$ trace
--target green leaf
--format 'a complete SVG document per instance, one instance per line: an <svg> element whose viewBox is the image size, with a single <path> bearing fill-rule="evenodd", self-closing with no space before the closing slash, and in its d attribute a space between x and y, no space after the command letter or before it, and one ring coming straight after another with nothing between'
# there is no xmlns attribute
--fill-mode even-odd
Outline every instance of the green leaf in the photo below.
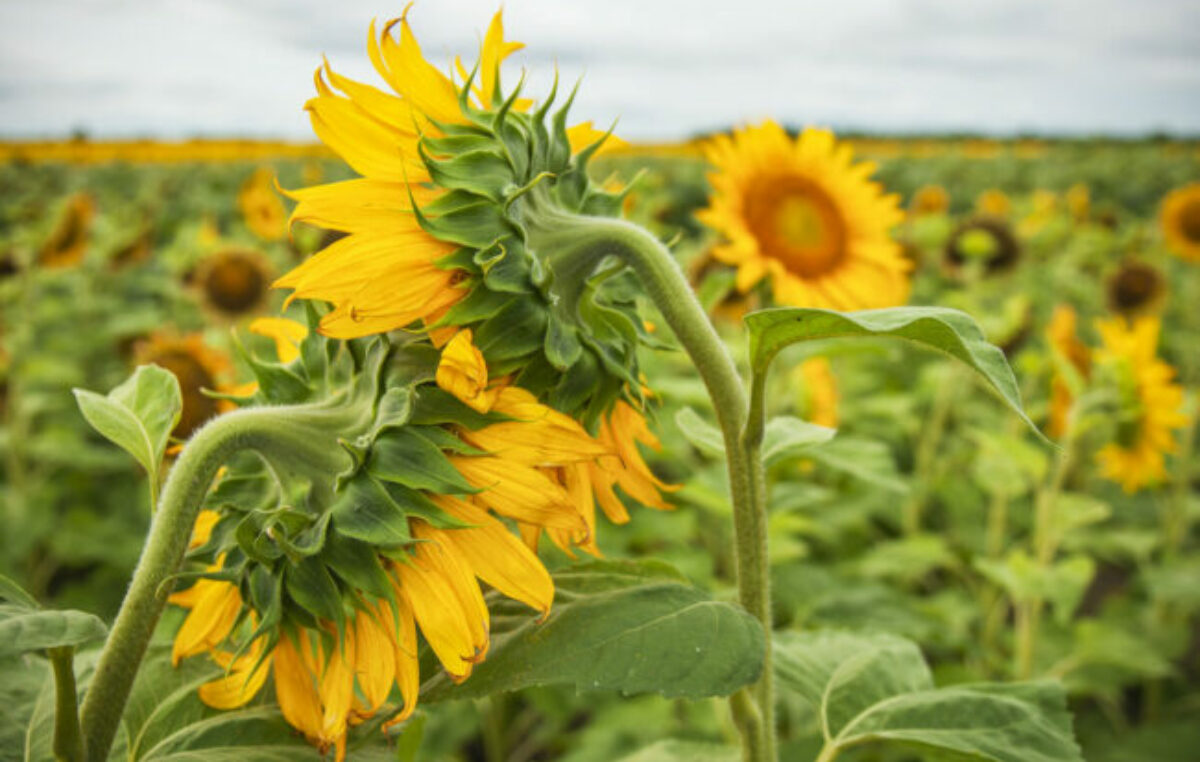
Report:
<svg viewBox="0 0 1200 762"><path fill-rule="evenodd" d="M807 454L812 447L829 442L836 434L838 430L815 424L790 416L780 416L772 419L766 424L763 443L763 457L766 465L770 466L798 456Z"/></svg>
<svg viewBox="0 0 1200 762"><path fill-rule="evenodd" d="M414 489L442 493L471 493L475 491L449 461L438 446L415 432L405 429L400 429L387 432L375 441L367 468L370 473L378 479L403 485Z"/></svg>
<svg viewBox="0 0 1200 762"><path fill-rule="evenodd" d="M689 407L684 407L675 414L675 422L681 432L688 441L704 454L715 457L723 457L725 453L724 440L721 431L714 425L705 420L693 409Z"/></svg>
<svg viewBox="0 0 1200 762"><path fill-rule="evenodd" d="M1001 350L987 342L980 328L971 317L957 310L938 307L899 307L846 313L810 308L774 308L751 313L744 318L750 333L750 355L754 374L763 374L777 353L785 347L800 342L836 338L900 338L943 352L961 361L976 371L993 391L1034 431L1041 434L1023 410L1017 382Z"/></svg>
<svg viewBox="0 0 1200 762"><path fill-rule="evenodd" d="M86 612L71 610L35 610L22 606L5 604L0 606L0 656L5 656L63 646L75 646L105 638L108 629L100 618Z"/></svg>
<svg viewBox="0 0 1200 762"><path fill-rule="evenodd" d="M0 573L0 599L7 600L17 606L32 609L37 609L39 605L36 600L11 578Z"/></svg>
<svg viewBox="0 0 1200 762"><path fill-rule="evenodd" d="M154 365L141 366L125 381L105 396L83 389L73 389L78 406L90 425L105 437L133 456L146 471L153 483L157 483L159 468L172 430L178 421L183 405L178 381L172 373Z"/></svg>
<svg viewBox="0 0 1200 762"><path fill-rule="evenodd" d="M971 684L936 689L922 655L913 642L890 635L867 635L829 631L781 634L775 641L776 672L781 691L791 693L810 703L818 714L826 744L825 754L868 742L894 743L959 754L966 758L999 762L1069 762L1083 759L1073 737L1063 689L1056 683Z"/></svg>
<svg viewBox="0 0 1200 762"><path fill-rule="evenodd" d="M556 599L548 618L543 623L527 608L496 595L489 603L494 613L492 645L486 660L476 666L470 679L457 688L441 673L423 685L422 700L464 699L545 684L568 684L579 690L619 691L626 694L652 692L671 697L696 698L729 694L758 678L764 657L761 625L739 607L712 600L706 593L682 583L676 571L662 564L599 562L571 567L555 575Z"/></svg>
<svg viewBox="0 0 1200 762"><path fill-rule="evenodd" d="M807 451L807 455L823 466L836 470L895 493L906 494L911 488L898 472L892 451L885 443L865 438L845 436L837 438L820 447L814 447Z"/></svg>
<svg viewBox="0 0 1200 762"><path fill-rule="evenodd" d="M374 480L364 475L348 482L338 496L330 509L337 532L375 546L394 547L410 543L412 538L408 528L407 516Z"/></svg>

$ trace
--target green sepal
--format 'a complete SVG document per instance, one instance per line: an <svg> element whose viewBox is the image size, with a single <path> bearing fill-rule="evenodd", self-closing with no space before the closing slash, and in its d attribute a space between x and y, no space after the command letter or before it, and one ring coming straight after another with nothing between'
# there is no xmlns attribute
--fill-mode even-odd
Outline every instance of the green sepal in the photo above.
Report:
<svg viewBox="0 0 1200 762"><path fill-rule="evenodd" d="M435 527L449 529L469 527L471 525L459 520L443 510L423 493L400 484L391 482L380 482L380 485L397 507L408 515L419 517Z"/></svg>
<svg viewBox="0 0 1200 762"><path fill-rule="evenodd" d="M472 493L476 491L451 464L441 450L429 440L407 429L391 430L375 440L366 470L378 480L403 485L416 490L426 490L439 493Z"/></svg>
<svg viewBox="0 0 1200 762"><path fill-rule="evenodd" d="M502 419L496 416L480 413L466 405L452 395L435 386L427 386L417 390L410 425L422 425L457 424L473 430L478 429Z"/></svg>
<svg viewBox="0 0 1200 762"><path fill-rule="evenodd" d="M475 255L475 262L482 270L484 283L490 290L512 294L527 294L531 292L532 261L523 244L515 236L496 241Z"/></svg>
<svg viewBox="0 0 1200 762"><path fill-rule="evenodd" d="M290 599L300 607L319 620L330 620L338 623L340 629L344 624L344 611L341 595L336 583L322 561L314 556L302 559L299 563L287 565L284 572L285 588Z"/></svg>
<svg viewBox="0 0 1200 762"><path fill-rule="evenodd" d="M380 484L364 473L360 473L344 485L329 510L335 530L345 536L357 539L376 547L393 547L407 545L413 541L405 512L393 501Z"/></svg>
<svg viewBox="0 0 1200 762"><path fill-rule="evenodd" d="M547 321L547 313L532 300L518 299L511 302L501 311L481 324L475 331L475 344L489 362L489 369L493 362L500 362L526 356L542 348ZM493 370L494 375L505 375L500 370Z"/></svg>
<svg viewBox="0 0 1200 762"><path fill-rule="evenodd" d="M507 160L493 149L474 150L445 159L432 158L425 150L423 140L418 145L418 151L433 180L439 187L470 192L497 202L503 200L506 190L515 184L513 169Z"/></svg>
<svg viewBox="0 0 1200 762"><path fill-rule="evenodd" d="M497 204L465 191L454 190L427 205L424 209L419 209L414 203L413 209L419 224L426 232L440 240L474 248L482 248L501 238L513 234L513 227Z"/></svg>
<svg viewBox="0 0 1200 762"><path fill-rule="evenodd" d="M481 284L474 287L467 296L450 308L444 316L435 323L433 327L468 325L494 316L515 297L510 293L496 291Z"/></svg>
<svg viewBox="0 0 1200 762"><path fill-rule="evenodd" d="M361 590L394 603L394 593L387 574L374 550L369 544L334 531L330 533L320 558L336 575L342 579L353 589Z"/></svg>
<svg viewBox="0 0 1200 762"><path fill-rule="evenodd" d="M260 393L270 402L278 404L293 404L305 402L311 398L313 391L308 382L294 371L293 367L302 370L302 366L285 366L275 362L261 360L253 356L245 347L241 339L235 336L234 343L235 350L242 361L249 367L259 386Z"/></svg>
<svg viewBox="0 0 1200 762"><path fill-rule="evenodd" d="M415 435L422 437L441 450L463 455L480 456L490 454L485 451L474 447L466 443L450 432L443 428L434 426L424 426L422 427L411 427L407 430ZM471 489L471 493L478 491Z"/></svg>
<svg viewBox="0 0 1200 762"><path fill-rule="evenodd" d="M560 319L556 315L551 315L545 335L544 350L546 358L553 366L561 371L565 371L578 361L583 351L583 346L578 337L576 327Z"/></svg>

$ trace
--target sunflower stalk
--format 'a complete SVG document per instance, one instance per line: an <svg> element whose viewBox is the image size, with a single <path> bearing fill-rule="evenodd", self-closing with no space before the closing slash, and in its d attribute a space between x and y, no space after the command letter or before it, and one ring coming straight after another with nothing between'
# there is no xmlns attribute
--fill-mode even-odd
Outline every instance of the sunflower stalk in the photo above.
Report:
<svg viewBox="0 0 1200 762"><path fill-rule="evenodd" d="M758 393L753 418L741 375L687 282L679 266L664 245L641 227L619 219L566 214L551 209L539 210L526 216L530 246L547 254L553 272L560 276L569 272L576 283L579 274L594 272L606 258L616 256L632 268L645 292L663 316L690 357L706 387L723 434L734 516L739 603L762 623L766 642L763 672L758 682L749 689L753 699L751 707L740 694L731 698L732 711L742 737L744 759L753 762L776 759L774 700L771 657L771 628L765 475L761 453L763 407Z"/></svg>
<svg viewBox="0 0 1200 762"><path fill-rule="evenodd" d="M200 429L188 442L168 476L141 555L128 590L103 649L79 714L88 759L106 760L137 673L172 588L176 572L182 563L197 515L220 467L238 452L251 450L282 467L336 472L349 465L349 457L337 444L335 433L360 422L363 411L357 406L300 405L296 406L248 408L219 417Z"/></svg>

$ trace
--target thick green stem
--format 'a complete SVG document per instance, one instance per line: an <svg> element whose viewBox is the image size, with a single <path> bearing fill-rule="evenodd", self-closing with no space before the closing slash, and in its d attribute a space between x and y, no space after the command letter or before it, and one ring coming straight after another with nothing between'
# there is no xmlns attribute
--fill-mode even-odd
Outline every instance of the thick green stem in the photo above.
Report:
<svg viewBox="0 0 1200 762"><path fill-rule="evenodd" d="M937 387L928 420L922 427L917 446L914 465L915 482L909 499L905 505L902 518L904 534L909 535L917 534L921 530L924 508L930 492L930 485L935 476L936 456L952 406L955 391L963 379L963 372L957 365L941 368L942 377Z"/></svg>
<svg viewBox="0 0 1200 762"><path fill-rule="evenodd" d="M529 220L530 245L558 263L560 275L570 271L575 281L579 273L591 272L607 256L617 256L634 270L644 291L661 312L692 361L706 387L723 434L734 516L739 602L762 623L766 639L766 653L762 678L752 689L760 720L758 729L746 727L754 720L735 703L733 708L743 734L745 758L754 762L775 759L774 697L771 652L771 609L770 604L765 477L761 457L761 422L748 425L748 401L741 377L729 354L687 282L679 266L666 247L645 230L622 220L548 213L544 217Z"/></svg>
<svg viewBox="0 0 1200 762"><path fill-rule="evenodd" d="M52 749L56 759L60 762L82 762L86 759L80 727L73 659L75 649L71 646L48 649L48 656L53 668L55 683L55 711L54 732Z"/></svg>
<svg viewBox="0 0 1200 762"><path fill-rule="evenodd" d="M189 441L169 475L161 494L160 508L153 516L147 540L125 598L115 620L82 705L81 717L88 759L106 760L136 675L173 584L171 579L181 565L197 514L220 466L241 450L254 450L294 467L337 468L331 461L348 457L336 445L337 428L322 435L322 419L334 424L339 416L332 410L310 407L262 407L231 412L210 422Z"/></svg>

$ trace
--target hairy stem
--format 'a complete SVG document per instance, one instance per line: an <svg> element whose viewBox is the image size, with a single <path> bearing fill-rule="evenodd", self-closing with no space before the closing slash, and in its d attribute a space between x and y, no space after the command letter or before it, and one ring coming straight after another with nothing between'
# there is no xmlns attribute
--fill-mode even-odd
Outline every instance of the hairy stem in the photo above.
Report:
<svg viewBox="0 0 1200 762"><path fill-rule="evenodd" d="M104 647L80 712L88 759L106 760L136 675L173 585L172 577L181 565L197 514L218 470L235 452L250 449L295 465L309 464L316 468L329 468L331 458L344 458L331 434L319 435L321 418L333 423L335 411L301 407L252 408L229 413L211 421L191 438L171 470L162 491L159 510L153 515L149 532L130 585Z"/></svg>
<svg viewBox="0 0 1200 762"><path fill-rule="evenodd" d="M687 352L706 387L723 434L733 507L739 599L742 606L762 623L766 641L764 669L760 681L751 688L759 715L755 718L733 699L733 711L743 735L744 758L753 762L775 759L774 693L771 660L771 616L767 546L767 523L765 479L761 457L761 404L755 407L758 423L749 420L749 405L743 382L734 363L687 282L679 266L664 245L640 227L618 219L556 214L530 221L530 244L557 260L559 273L570 271L574 281L580 273L592 272L605 257L616 256L628 264Z"/></svg>

